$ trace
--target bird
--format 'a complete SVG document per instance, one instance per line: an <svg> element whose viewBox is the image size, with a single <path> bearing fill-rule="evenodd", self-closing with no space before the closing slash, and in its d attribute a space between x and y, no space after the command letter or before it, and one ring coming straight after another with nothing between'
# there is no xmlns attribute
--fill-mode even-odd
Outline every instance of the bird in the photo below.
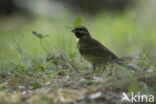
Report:
<svg viewBox="0 0 156 104"><path fill-rule="evenodd" d="M85 26L78 26L73 29L72 29L71 33L72 31L75 35L78 41L77 42L77 47L79 51L79 52L81 55L82 56L89 62L93 65L93 71L95 71L98 66L102 66L104 67L109 64L115 64L113 63L120 65L129 69L135 70L135 68L131 65L126 64L124 60L119 58L118 56L117 56L111 51L107 48L101 43L95 39L91 36L88 30Z"/></svg>

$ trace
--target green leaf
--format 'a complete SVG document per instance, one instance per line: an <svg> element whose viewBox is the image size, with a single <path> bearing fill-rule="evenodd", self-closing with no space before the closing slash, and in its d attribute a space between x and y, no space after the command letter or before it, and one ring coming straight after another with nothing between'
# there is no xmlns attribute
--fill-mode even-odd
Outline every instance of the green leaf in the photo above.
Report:
<svg viewBox="0 0 156 104"><path fill-rule="evenodd" d="M43 35L39 33L35 32L37 31L32 31L32 34L37 37L37 38L42 39L49 36L50 35Z"/></svg>
<svg viewBox="0 0 156 104"><path fill-rule="evenodd" d="M131 85L129 85L128 90L128 92L133 92L134 93L138 92L139 88L139 85L135 84Z"/></svg>
<svg viewBox="0 0 156 104"><path fill-rule="evenodd" d="M94 85L96 83L91 80L87 80L87 85Z"/></svg>
<svg viewBox="0 0 156 104"><path fill-rule="evenodd" d="M51 78L52 76L58 74L55 72L49 72L47 76L47 78Z"/></svg>
<svg viewBox="0 0 156 104"><path fill-rule="evenodd" d="M74 22L73 27L75 27L80 26L82 22L80 17L77 17Z"/></svg>
<svg viewBox="0 0 156 104"><path fill-rule="evenodd" d="M32 86L35 88L39 87L39 83L36 81L32 83Z"/></svg>

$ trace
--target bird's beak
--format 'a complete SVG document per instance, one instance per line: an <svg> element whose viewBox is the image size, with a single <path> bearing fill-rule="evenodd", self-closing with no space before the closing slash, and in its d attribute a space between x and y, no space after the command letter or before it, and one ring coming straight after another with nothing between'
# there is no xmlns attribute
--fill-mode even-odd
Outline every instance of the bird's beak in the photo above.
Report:
<svg viewBox="0 0 156 104"><path fill-rule="evenodd" d="M71 32L75 33L75 29L74 28Z"/></svg>

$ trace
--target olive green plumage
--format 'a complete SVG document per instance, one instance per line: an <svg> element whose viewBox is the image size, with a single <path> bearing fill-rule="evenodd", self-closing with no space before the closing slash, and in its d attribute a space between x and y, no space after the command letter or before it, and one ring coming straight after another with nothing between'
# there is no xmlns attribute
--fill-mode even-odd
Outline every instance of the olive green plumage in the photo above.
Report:
<svg viewBox="0 0 156 104"><path fill-rule="evenodd" d="M120 65L125 66L124 62L123 60L119 58L113 53L99 42L96 40L92 38L87 29L83 26L80 26L76 27L71 31L75 33L75 35L78 39L77 47L81 55L88 61L93 65L95 71L96 66L104 66L108 64L109 63L116 63Z"/></svg>

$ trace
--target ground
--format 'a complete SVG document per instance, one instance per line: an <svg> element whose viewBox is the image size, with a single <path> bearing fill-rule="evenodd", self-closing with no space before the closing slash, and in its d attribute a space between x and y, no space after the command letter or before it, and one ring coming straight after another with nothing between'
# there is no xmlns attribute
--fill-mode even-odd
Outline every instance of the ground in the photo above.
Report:
<svg viewBox="0 0 156 104"><path fill-rule="evenodd" d="M29 60L23 64L18 65L12 62L2 66L5 68L10 68L9 72L5 73L5 72L0 74L1 79L0 90L1 88L0 95L0 103L3 104L7 103L8 104L15 104L19 103L26 104L53 104L51 103L60 104L65 104L63 103L72 104L109 104L122 104L121 101L122 93L124 92L130 94L131 92L136 93L156 95L155 91L156 89L156 82L155 77L156 75L154 67L149 69L140 70L134 71L129 70L117 65L112 65L107 67L104 71L99 69L95 73L91 73L92 71L91 66L86 66L85 60L81 59L81 62L77 63L77 57L81 56L75 56L71 58L66 57L62 54L56 55L49 56L46 60L39 59L35 60Z"/></svg>

